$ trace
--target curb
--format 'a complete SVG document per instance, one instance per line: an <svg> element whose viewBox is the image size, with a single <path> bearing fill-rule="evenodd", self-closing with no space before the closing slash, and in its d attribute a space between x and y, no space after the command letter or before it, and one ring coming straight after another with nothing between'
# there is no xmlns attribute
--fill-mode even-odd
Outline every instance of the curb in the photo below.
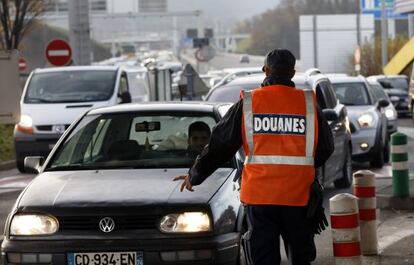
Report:
<svg viewBox="0 0 414 265"><path fill-rule="evenodd" d="M404 210L408 210L413 211L414 209L414 197L408 197L404 198L394 197L390 195L382 194L377 194L377 208L384 209Z"/></svg>
<svg viewBox="0 0 414 265"><path fill-rule="evenodd" d="M15 160L12 160L8 161L0 162L0 170L7 170L14 169L16 166L16 162Z"/></svg>

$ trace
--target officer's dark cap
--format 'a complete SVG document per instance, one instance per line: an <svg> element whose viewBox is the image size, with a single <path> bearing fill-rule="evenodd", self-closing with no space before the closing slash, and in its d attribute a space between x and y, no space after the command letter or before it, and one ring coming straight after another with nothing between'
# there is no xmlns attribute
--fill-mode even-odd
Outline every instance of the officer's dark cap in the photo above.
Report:
<svg viewBox="0 0 414 265"><path fill-rule="evenodd" d="M296 60L295 56L288 50L286 49L276 49L268 53L265 59L264 65L268 67L272 70L278 72L290 72L295 70L295 66ZM265 67L263 67L262 70L265 71Z"/></svg>

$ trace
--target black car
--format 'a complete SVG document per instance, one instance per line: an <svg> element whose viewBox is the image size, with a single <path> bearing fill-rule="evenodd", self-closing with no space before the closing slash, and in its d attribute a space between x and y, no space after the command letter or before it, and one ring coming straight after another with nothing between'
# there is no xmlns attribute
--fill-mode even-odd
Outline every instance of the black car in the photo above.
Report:
<svg viewBox="0 0 414 265"><path fill-rule="evenodd" d="M382 75L372 76L368 77L368 82L375 82L375 81L379 82L385 91L388 95L392 103L397 111L399 115L405 115L409 114L409 106L410 102L409 95L409 81L407 76L403 75L390 75L386 76Z"/></svg>
<svg viewBox="0 0 414 265"><path fill-rule="evenodd" d="M320 106L329 122L334 136L335 148L334 152L326 163L324 167L318 169L318 177L322 183L326 185L333 182L336 188L345 188L350 186L352 182L352 152L351 135L346 107L338 101L328 78L320 73L318 69L311 69L304 74L297 74L293 80L298 88L305 89L313 89L316 93L318 105ZM253 75L236 79L224 86L215 88L211 90L206 97L206 100L212 102L238 102L241 90L251 90L259 87L264 78L263 74L258 75Z"/></svg>
<svg viewBox="0 0 414 265"><path fill-rule="evenodd" d="M96 265L211 264L244 264L244 252L241 243L241 231L246 230L243 211L239 199L241 164L239 160L234 158L213 174L201 185L195 188L195 192L180 192L180 182L172 182L175 176L186 174L196 156L187 149L188 127L195 122L202 122L212 128L229 108L228 104L199 103L160 103L117 106L92 110L73 123L61 138L44 163L41 157L26 157L25 164L28 168L37 169L39 174L20 195L8 218L1 250L2 264L43 264Z"/></svg>

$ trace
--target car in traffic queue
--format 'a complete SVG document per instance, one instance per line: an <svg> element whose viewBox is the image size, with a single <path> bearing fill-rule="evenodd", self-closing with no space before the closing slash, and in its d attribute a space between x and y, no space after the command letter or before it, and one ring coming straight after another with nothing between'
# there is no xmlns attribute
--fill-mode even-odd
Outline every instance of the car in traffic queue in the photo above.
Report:
<svg viewBox="0 0 414 265"><path fill-rule="evenodd" d="M262 73L262 68L256 67L243 67L239 68L227 68L223 69L223 74L225 74L221 80L215 84L212 88L220 87L225 85L236 78L251 75L258 74Z"/></svg>
<svg viewBox="0 0 414 265"><path fill-rule="evenodd" d="M400 116L409 114L409 106L410 102L409 95L409 81L406 75L378 75L374 76L367 77L370 82L378 81L388 95L392 103Z"/></svg>
<svg viewBox="0 0 414 265"><path fill-rule="evenodd" d="M387 120L387 130L389 135L398 131L398 114L393 104L389 104L387 107L383 108L385 116L386 116ZM375 81L369 81L368 79L368 82L371 87L374 94L377 99L377 100L384 99L388 101L388 102L392 102L391 101L388 95L379 83Z"/></svg>
<svg viewBox="0 0 414 265"><path fill-rule="evenodd" d="M1 256L4 265L29 264L104 265L213 264L245 264L245 256L241 240L241 231L247 230L243 211L239 200L240 178L242 165L237 155L212 174L202 185L195 187L195 192L180 192L181 182L173 182L173 178L187 173L196 156L188 151L188 127L195 122L203 122L212 128L229 109L230 104L215 104L204 102L156 103L126 104L90 110L70 126L44 162L42 157L29 157L24 161L27 167L36 169L39 173L20 195L8 217L1 249Z"/></svg>
<svg viewBox="0 0 414 265"><path fill-rule="evenodd" d="M317 170L317 175L321 184L327 185L333 183L338 188L348 188L352 183L352 151L351 136L346 107L337 100L328 78L317 69L309 69L306 73L296 74L293 80L296 86L301 89L312 89L316 92L317 102L328 121L334 137L335 149L333 153L324 166ZM249 91L259 87L264 79L263 73L258 75L252 75L235 79L224 86L214 88L206 95L206 100L210 102L231 102L235 103L239 100L241 90Z"/></svg>
<svg viewBox="0 0 414 265"><path fill-rule="evenodd" d="M20 100L21 117L14 130L14 141L16 165L20 172L25 172L24 159L28 156L47 156L63 133L78 116L90 109L95 108L114 105L121 103L128 103L134 100L140 101L139 95L145 91L136 82L135 76L140 72L113 66L74 66L54 68L36 69L31 73L27 81Z"/></svg>
<svg viewBox="0 0 414 265"><path fill-rule="evenodd" d="M352 156L353 160L360 162L370 162L371 167L381 168L389 159L389 141L387 120L384 109L391 103L384 99L377 99L372 89L365 78L361 76L355 77L329 77L338 100L347 107L350 124L352 138L353 150Z"/></svg>

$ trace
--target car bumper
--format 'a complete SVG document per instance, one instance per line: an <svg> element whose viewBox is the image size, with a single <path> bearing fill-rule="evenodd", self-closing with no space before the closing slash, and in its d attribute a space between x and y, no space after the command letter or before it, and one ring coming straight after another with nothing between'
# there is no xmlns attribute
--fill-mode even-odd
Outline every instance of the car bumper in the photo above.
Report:
<svg viewBox="0 0 414 265"><path fill-rule="evenodd" d="M405 114L409 113L409 108L408 103L404 103L406 102L402 103L398 103L395 105L394 106L398 114Z"/></svg>
<svg viewBox="0 0 414 265"><path fill-rule="evenodd" d="M394 120L387 120L387 131L390 135L391 134L397 131L398 125L398 120L396 119Z"/></svg>
<svg viewBox="0 0 414 265"><path fill-rule="evenodd" d="M360 130L355 132L351 135L352 141L352 160L360 162L370 161L375 153L377 149L376 145L377 141L376 142L377 136L377 131L374 127L373 129L368 129ZM365 143L367 146L365 149L363 146Z"/></svg>
<svg viewBox="0 0 414 265"><path fill-rule="evenodd" d="M40 156L47 157L50 152L53 148L57 141L58 141L62 134L27 134L15 131L14 136L14 143L16 155L16 159L23 159L28 156Z"/></svg>
<svg viewBox="0 0 414 265"><path fill-rule="evenodd" d="M180 264L192 264L196 265L213 264L236 264L239 252L240 233L235 232L206 238L166 239L152 239L144 240L140 239L116 240L75 240L53 241L39 241L19 240L19 241L4 239L2 246L1 257L4 265L15 265L20 263L9 263L8 256L9 253L31 254L46 254L41 257L52 258L49 262L43 264L68 264L67 253L128 252L142 251L144 258L143 265ZM31 262L37 264L42 264L37 262Z"/></svg>

